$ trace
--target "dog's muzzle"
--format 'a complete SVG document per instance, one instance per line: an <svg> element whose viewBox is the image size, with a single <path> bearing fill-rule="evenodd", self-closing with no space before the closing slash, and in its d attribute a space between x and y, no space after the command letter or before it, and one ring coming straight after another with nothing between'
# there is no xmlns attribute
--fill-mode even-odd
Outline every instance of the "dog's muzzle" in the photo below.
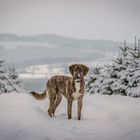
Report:
<svg viewBox="0 0 140 140"><path fill-rule="evenodd" d="M75 80L78 84L81 80L80 78L76 78Z"/></svg>
<svg viewBox="0 0 140 140"><path fill-rule="evenodd" d="M76 80L77 83L80 83L80 80Z"/></svg>
<svg viewBox="0 0 140 140"><path fill-rule="evenodd" d="M81 78L79 73L76 77L75 81L78 83L81 81Z"/></svg>

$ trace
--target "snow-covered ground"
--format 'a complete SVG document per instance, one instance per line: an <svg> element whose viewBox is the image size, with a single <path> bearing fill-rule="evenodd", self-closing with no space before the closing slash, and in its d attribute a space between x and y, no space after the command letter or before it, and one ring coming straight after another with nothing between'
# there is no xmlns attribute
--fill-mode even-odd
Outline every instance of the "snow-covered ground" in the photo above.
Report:
<svg viewBox="0 0 140 140"><path fill-rule="evenodd" d="M56 116L52 118L49 117L47 113L48 103L48 99L41 101L36 101L31 95L21 93L21 94L12 93L10 94L1 94L0 97L0 140L140 140L140 113L139 109L140 105L140 99L133 98L120 96L96 95L97 94L91 95L85 95L83 108L82 115L82 120L76 120L76 102L74 102L73 109L73 119L69 120L67 119L66 110L66 101L64 98L62 101L56 112Z"/></svg>

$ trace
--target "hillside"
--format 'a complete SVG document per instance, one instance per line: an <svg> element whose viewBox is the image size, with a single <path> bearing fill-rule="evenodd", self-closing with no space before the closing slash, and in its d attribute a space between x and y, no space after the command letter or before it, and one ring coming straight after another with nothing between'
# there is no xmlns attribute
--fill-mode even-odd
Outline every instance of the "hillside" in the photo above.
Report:
<svg viewBox="0 0 140 140"><path fill-rule="evenodd" d="M48 34L32 35L25 35L27 36L12 34L0 33L0 42L5 41L5 42L8 41L26 42L34 42L39 43L37 42L44 43L55 44L55 45L57 44L58 46L65 47L96 47L100 50L101 50L103 46L105 50L116 49L116 47L118 47L121 43L121 42L105 40L90 40L82 39L78 39L67 37L62 36L58 35Z"/></svg>
<svg viewBox="0 0 140 140"><path fill-rule="evenodd" d="M94 140L108 140L139 140L140 136L140 115L139 108L140 104L139 99L130 98L130 97L117 96L97 95L98 94L92 95L85 95L84 99L84 103L82 115L82 120L80 121L76 120L76 101L73 107L73 120L67 120L66 111L66 101L64 98L58 109L54 118L49 117L46 111L48 107L48 100L41 101L37 101L33 99L30 95L24 94L18 94L12 93L14 94L1 94L0 97L0 140Z"/></svg>
<svg viewBox="0 0 140 140"><path fill-rule="evenodd" d="M83 40L70 38L57 35L46 34L42 35L35 35L21 36L13 34L0 34L0 41L1 55L2 57L10 62L17 63L21 65L27 63L28 61L37 62L40 64L49 63L51 60L51 62L55 62L57 58L57 62L59 62L66 60L66 62L71 62L71 58L72 59L84 61L90 60L88 61L95 61L100 59L104 60L111 56L111 57L116 54L114 54L118 49L118 47L123 43L119 42L112 41L98 40ZM104 50L104 52L101 51Z"/></svg>

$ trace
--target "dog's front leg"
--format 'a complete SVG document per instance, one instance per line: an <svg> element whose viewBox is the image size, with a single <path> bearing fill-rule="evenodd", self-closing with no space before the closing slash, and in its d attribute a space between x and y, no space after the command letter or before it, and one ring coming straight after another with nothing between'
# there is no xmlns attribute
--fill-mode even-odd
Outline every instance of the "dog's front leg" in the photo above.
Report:
<svg viewBox="0 0 140 140"><path fill-rule="evenodd" d="M68 119L71 119L72 115L72 104L73 100L72 99L68 99L67 102L67 109Z"/></svg>
<svg viewBox="0 0 140 140"><path fill-rule="evenodd" d="M77 102L78 106L77 110L78 120L82 119L81 118L82 103L83 97L80 97Z"/></svg>

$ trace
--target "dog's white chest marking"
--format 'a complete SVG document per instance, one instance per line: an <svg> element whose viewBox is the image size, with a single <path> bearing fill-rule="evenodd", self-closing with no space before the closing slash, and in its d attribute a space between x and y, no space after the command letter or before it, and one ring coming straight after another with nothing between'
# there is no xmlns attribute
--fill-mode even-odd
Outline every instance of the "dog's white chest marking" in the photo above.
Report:
<svg viewBox="0 0 140 140"><path fill-rule="evenodd" d="M72 95L75 101L76 100L82 95L79 91L80 89L80 82L75 82L76 93L75 91Z"/></svg>

